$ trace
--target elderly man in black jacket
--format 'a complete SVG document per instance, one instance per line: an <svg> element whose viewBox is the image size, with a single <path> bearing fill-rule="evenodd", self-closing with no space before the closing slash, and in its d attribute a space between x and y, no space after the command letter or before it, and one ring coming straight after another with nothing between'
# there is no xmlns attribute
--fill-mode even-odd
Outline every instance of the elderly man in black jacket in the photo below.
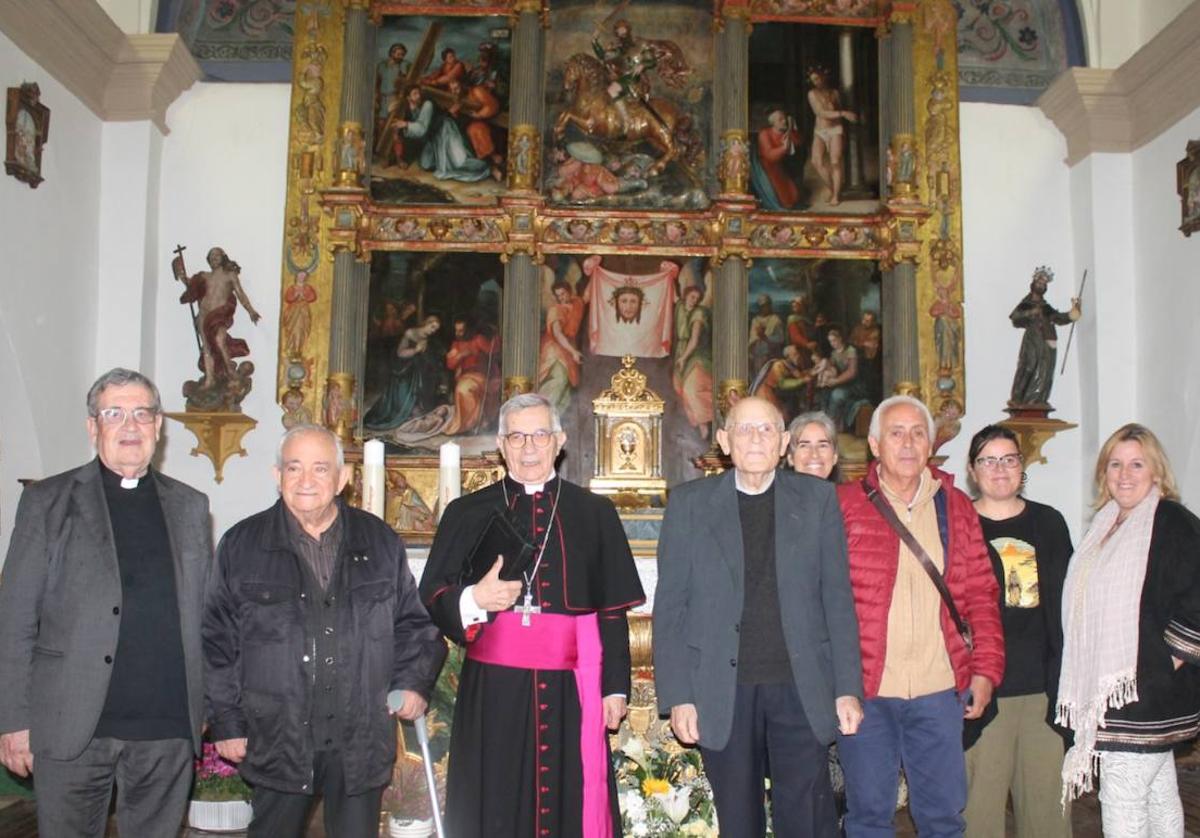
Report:
<svg viewBox="0 0 1200 838"><path fill-rule="evenodd" d="M422 715L447 650L419 600L401 539L382 521L337 499L350 476L338 438L322 427L307 425L290 429L281 440L275 473L282 498L272 507L238 523L221 539L203 623L208 718L219 754L240 765L241 775L255 786L250 836L277 838L302 837L308 813L317 795L324 797L326 832L339 838L377 836L381 794L389 780L395 755L394 723L388 711L388 692L398 690L403 701L396 715L409 721Z"/></svg>

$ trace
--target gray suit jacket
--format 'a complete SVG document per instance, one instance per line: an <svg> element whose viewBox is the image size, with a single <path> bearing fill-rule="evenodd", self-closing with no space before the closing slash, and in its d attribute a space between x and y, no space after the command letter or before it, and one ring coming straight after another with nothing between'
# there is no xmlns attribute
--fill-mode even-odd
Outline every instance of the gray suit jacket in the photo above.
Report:
<svg viewBox="0 0 1200 838"><path fill-rule="evenodd" d="M696 704L702 746L722 750L729 740L737 678L737 662L744 593L743 543L734 473L729 472L679 486L671 492L658 547L658 580L653 609L653 643L656 689L660 710L666 715L675 704ZM796 689L811 727L821 743L831 742L837 729L835 697L863 694L857 622L849 578L846 542L834 485L809 476L779 470L775 477L775 523L776 569L783 630Z"/></svg>
<svg viewBox="0 0 1200 838"><path fill-rule="evenodd" d="M27 486L21 497L6 562L0 572L0 679L0 733L30 729L32 753L58 759L74 759L90 742L105 703L112 668L109 662L117 647L122 589L114 540L98 462L93 462ZM191 725L197 753L203 714L202 662L200 631L204 591L212 562L212 536L207 496L151 469L166 522L174 560Z"/></svg>

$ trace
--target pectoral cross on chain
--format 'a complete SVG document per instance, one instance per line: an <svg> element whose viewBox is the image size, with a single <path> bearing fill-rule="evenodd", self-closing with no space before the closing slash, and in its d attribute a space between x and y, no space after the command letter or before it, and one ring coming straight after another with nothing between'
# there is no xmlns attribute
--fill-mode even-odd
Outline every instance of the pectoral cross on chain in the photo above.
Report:
<svg viewBox="0 0 1200 838"><path fill-rule="evenodd" d="M521 626L526 627L531 626L531 614L540 614L542 610L541 606L536 606L532 604L532 592L527 590L523 598L522 605L514 609L521 614Z"/></svg>

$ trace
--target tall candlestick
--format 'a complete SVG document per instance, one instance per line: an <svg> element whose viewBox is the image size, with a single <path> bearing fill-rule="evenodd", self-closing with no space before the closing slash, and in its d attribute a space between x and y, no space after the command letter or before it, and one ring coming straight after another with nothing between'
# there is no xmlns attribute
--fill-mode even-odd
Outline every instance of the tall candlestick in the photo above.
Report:
<svg viewBox="0 0 1200 838"><path fill-rule="evenodd" d="M363 477L362 484L363 490L362 509L383 519L385 512L385 476L384 453L385 447L382 441L372 439L363 444Z"/></svg>
<svg viewBox="0 0 1200 838"><path fill-rule="evenodd" d="M447 442L440 446L439 459L439 492L438 515L439 519L446 506L461 495L461 450L459 445L453 442Z"/></svg>

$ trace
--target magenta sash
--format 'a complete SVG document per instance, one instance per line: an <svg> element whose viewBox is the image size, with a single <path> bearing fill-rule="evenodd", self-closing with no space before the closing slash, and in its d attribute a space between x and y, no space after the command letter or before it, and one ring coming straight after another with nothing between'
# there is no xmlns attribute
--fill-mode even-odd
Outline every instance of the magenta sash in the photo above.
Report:
<svg viewBox="0 0 1200 838"><path fill-rule="evenodd" d="M573 671L581 707L580 743L583 783L583 838L611 838L612 830L607 771L609 753L604 722L601 689L602 648L600 642L597 614L591 613L576 617L558 614L533 614L531 626L522 626L520 614L510 611L498 613L474 641L467 645L466 657L477 662L523 669Z"/></svg>

